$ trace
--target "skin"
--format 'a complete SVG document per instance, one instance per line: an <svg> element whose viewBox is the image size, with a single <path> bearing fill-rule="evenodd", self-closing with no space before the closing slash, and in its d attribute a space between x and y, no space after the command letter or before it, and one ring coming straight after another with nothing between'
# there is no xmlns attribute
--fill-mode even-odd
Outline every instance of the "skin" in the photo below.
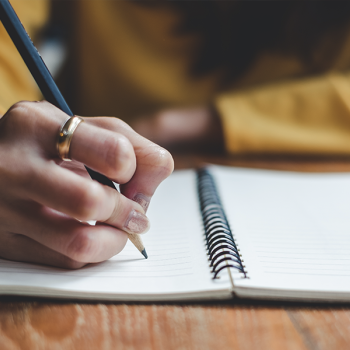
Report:
<svg viewBox="0 0 350 350"><path fill-rule="evenodd" d="M140 134L158 144L174 152L179 151L184 152L192 151L210 153L224 153L223 132L221 122L217 113L214 108L202 106L203 107L197 107L182 109L172 109L160 111L147 118L141 118L132 124L132 127Z"/></svg>
<svg viewBox="0 0 350 350"><path fill-rule="evenodd" d="M136 211L146 224L140 228L145 231L148 227L145 214L150 200L158 186L173 170L173 159L168 151L136 133L133 129L119 119L103 117L85 118L85 122L80 124L74 133L70 149L71 162L63 162L57 157L56 143L58 132L68 116L52 105L45 102L21 102L14 105L0 120L0 258L44 264L67 268L80 268L86 264L103 261L119 253L127 242L126 226L132 212ZM83 164L105 175L121 185L121 193L91 180L84 169ZM95 220L99 223L95 226L86 224L87 220Z"/></svg>

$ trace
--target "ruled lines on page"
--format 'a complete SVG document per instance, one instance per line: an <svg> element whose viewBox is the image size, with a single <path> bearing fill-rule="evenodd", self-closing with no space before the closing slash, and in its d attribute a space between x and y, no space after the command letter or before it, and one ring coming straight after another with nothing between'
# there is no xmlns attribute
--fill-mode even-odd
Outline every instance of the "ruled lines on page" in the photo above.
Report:
<svg viewBox="0 0 350 350"><path fill-rule="evenodd" d="M318 174L246 169L219 168L213 170L216 176L230 224L241 250L242 257L252 280L246 282L235 280L239 286L262 288L314 291L333 291L346 292L350 290L350 174Z"/></svg>
<svg viewBox="0 0 350 350"><path fill-rule="evenodd" d="M170 179L162 183L153 199L148 212L151 224L151 228L149 232L142 236L149 258L145 260L137 249L129 242L121 253L107 261L96 264L90 264L78 270L66 270L45 266L0 260L0 293L5 293L9 291L13 293L35 295L59 295L83 297L85 295L101 298L107 297L113 299L132 300L145 300L156 299L162 295L166 298L172 299L181 298L181 295L190 295L192 299L199 295L211 296L213 291L230 298L231 282L224 279L213 281L205 248L203 231L197 197L195 182L195 175L193 171L182 171L172 175Z"/></svg>
<svg viewBox="0 0 350 350"><path fill-rule="evenodd" d="M296 231L283 228L277 230L270 230L267 234L260 231L251 231L247 233L254 242L254 249L261 264L262 270L266 273L281 273L285 274L333 276L350 276L350 231L331 231L313 230L304 231L300 229Z"/></svg>
<svg viewBox="0 0 350 350"><path fill-rule="evenodd" d="M37 265L12 262L11 261L1 260L0 267L0 272L21 273L35 273L81 277L112 277L135 278L145 278L154 277L158 278L175 276L187 274L192 274L191 255L189 248L189 243L185 232L177 234L177 239L164 235L154 243L155 238L145 239L148 245L147 248L150 258L146 260L142 257L132 244L128 242L124 250L118 255L107 261L97 264L91 264L78 270L68 270L58 269ZM164 246L168 247L165 250Z"/></svg>

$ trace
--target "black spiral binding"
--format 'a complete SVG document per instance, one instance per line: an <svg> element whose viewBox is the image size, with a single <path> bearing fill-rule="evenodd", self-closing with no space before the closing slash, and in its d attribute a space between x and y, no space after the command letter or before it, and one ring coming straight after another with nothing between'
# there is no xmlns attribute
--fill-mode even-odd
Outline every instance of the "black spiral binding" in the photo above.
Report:
<svg viewBox="0 0 350 350"><path fill-rule="evenodd" d="M216 279L221 271L227 268L235 268L247 278L247 273L242 262L241 257L222 206L213 177L212 176L207 168L203 168L198 170L197 171L197 187L206 240L207 251L209 258L211 268L212 266L213 279Z"/></svg>

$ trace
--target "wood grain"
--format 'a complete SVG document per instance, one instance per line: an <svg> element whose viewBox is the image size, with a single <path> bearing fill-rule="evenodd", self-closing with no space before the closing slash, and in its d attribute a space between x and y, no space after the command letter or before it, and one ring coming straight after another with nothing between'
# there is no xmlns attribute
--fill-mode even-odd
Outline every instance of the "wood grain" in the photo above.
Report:
<svg viewBox="0 0 350 350"><path fill-rule="evenodd" d="M0 297L0 350L29 350L114 349L130 350L139 349L192 350L227 349L258 350L303 349L327 350L334 349L350 349L350 305L341 307L337 306L255 302L251 301L235 301L224 303L171 305L153 304L96 304L50 301L37 299L27 300L22 298ZM346 159L288 159L276 157L254 158L199 157L195 154L175 158L177 168L195 167L208 162L240 166L299 171L350 171L350 161Z"/></svg>
<svg viewBox="0 0 350 350"><path fill-rule="evenodd" d="M350 349L350 309L346 308L342 309L318 309L302 310L288 311L288 315L302 337L305 343L309 345L309 348L316 349Z"/></svg>
<svg viewBox="0 0 350 350"><path fill-rule="evenodd" d="M307 349L287 313L281 308L273 308L242 306L158 305L102 305L38 303L34 302L28 303L13 302L9 303L0 303L0 339L1 349L63 349L67 350L74 349L198 349Z"/></svg>

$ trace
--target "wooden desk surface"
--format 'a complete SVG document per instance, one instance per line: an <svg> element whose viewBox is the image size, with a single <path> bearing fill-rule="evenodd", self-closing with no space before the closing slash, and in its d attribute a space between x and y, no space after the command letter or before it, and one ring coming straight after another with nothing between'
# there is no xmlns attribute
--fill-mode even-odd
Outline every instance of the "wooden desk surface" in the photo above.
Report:
<svg viewBox="0 0 350 350"><path fill-rule="evenodd" d="M0 349L48 349L52 350L89 349L123 349L127 350L138 349L196 349L200 350L213 349L279 349L350 349L350 305L325 305L273 303L233 300L229 302L178 304L132 304L112 303L106 304L65 302L59 301L0 297ZM350 171L350 160L305 160L301 161L280 159L223 159L212 157L206 161L242 166L305 171ZM203 158L187 156L176 159L179 168L200 164Z"/></svg>

